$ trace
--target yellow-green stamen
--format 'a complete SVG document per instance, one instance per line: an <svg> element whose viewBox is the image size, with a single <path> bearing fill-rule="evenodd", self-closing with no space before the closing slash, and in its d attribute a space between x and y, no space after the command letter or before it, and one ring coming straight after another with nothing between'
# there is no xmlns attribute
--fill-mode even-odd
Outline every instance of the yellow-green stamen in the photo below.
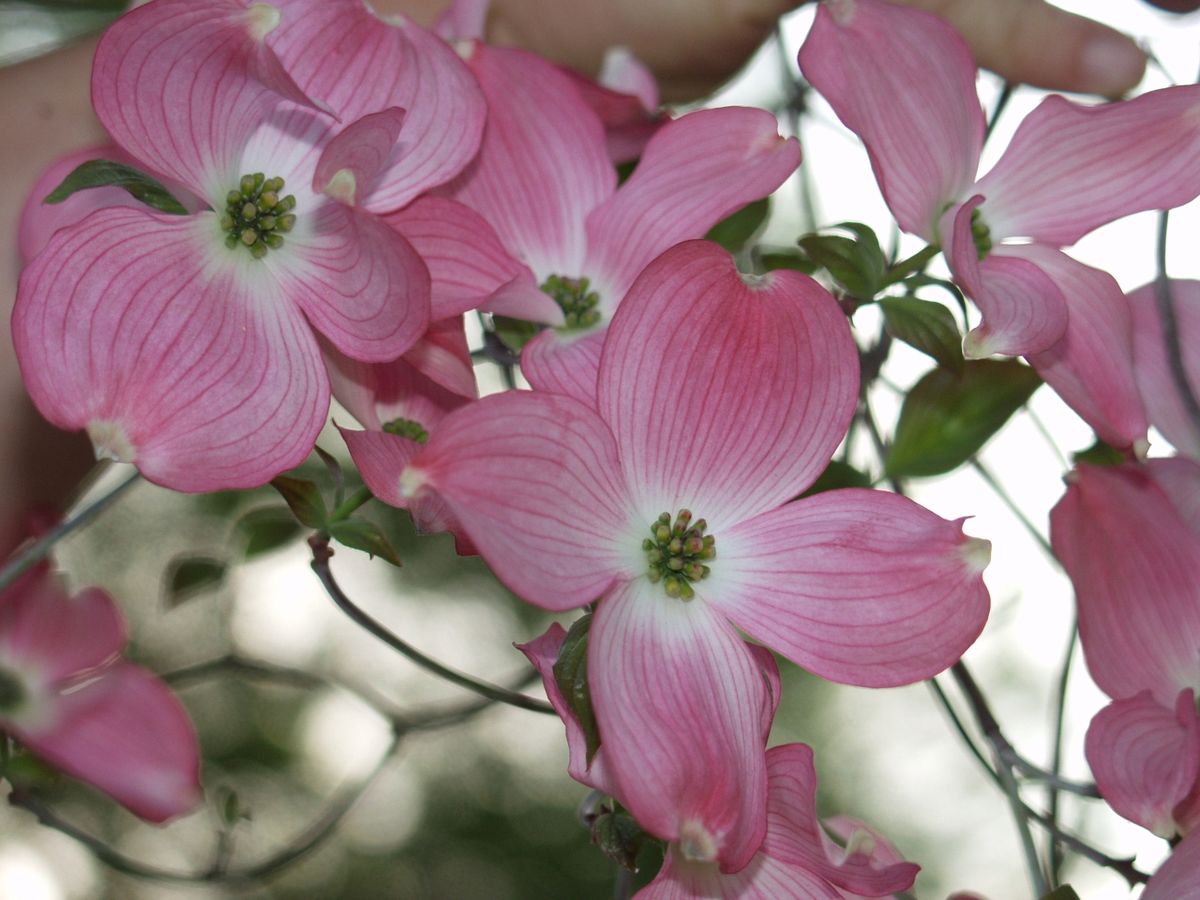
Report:
<svg viewBox="0 0 1200 900"><path fill-rule="evenodd" d="M703 519L692 520L692 513L686 509L680 509L673 522L669 513L663 512L650 527L652 537L644 540L642 546L646 552L649 565L648 577L654 584L661 581L668 596L688 601L695 596L692 583L708 577L711 569L706 563L716 557L715 536L704 534L708 523Z"/></svg>
<svg viewBox="0 0 1200 900"><path fill-rule="evenodd" d="M539 288L553 298L563 311L565 319L564 327L571 329L589 328L600 322L601 313L598 307L600 299L599 294L590 290L590 282L588 278L572 278L551 274Z"/></svg>
<svg viewBox="0 0 1200 900"><path fill-rule="evenodd" d="M971 221L971 228L972 236L977 250L978 258L981 262L991 250L993 245L989 226L983 221L978 208L972 210Z"/></svg>
<svg viewBox="0 0 1200 900"><path fill-rule="evenodd" d="M387 433L407 438L421 444L427 443L429 436L428 431L417 421L401 417L390 421L382 425L382 430Z"/></svg>
<svg viewBox="0 0 1200 900"><path fill-rule="evenodd" d="M294 195L280 196L285 183L281 177L267 179L262 172L242 175L237 189L229 191L225 211L220 220L222 229L226 234L225 243L228 248L247 247L254 259L262 259L270 249L279 249L284 243L283 235L292 230L296 221L294 210L296 203Z"/></svg>

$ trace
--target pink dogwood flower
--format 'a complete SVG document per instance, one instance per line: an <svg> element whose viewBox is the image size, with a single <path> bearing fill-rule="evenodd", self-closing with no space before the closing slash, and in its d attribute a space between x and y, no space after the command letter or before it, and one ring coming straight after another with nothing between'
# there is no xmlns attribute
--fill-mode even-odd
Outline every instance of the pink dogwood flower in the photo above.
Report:
<svg viewBox="0 0 1200 900"><path fill-rule="evenodd" d="M743 279L724 250L703 241L679 244L648 265L631 288L604 337L595 407L560 393L514 392L488 397L448 415L398 479L407 498L432 490L446 502L497 576L524 600L553 611L597 603L588 652L588 682L610 774L631 812L647 830L732 873L750 863L766 829L766 780L761 723L766 688L760 667L734 627L823 677L859 685L896 685L928 677L956 660L982 629L989 602L980 576L989 546L901 496L866 490L836 491L789 503L818 477L843 436L856 407L858 356L845 318L830 294L799 272Z"/></svg>
<svg viewBox="0 0 1200 900"><path fill-rule="evenodd" d="M22 275L13 322L14 341L26 386L42 414L62 428L87 430L99 454L135 463L149 479L183 491L257 486L306 457L328 413L329 387L314 329L349 358L379 362L396 359L424 333L429 317L429 275L411 245L360 205L377 191L405 115L394 107L341 126L306 99L265 40L281 19L274 6L228 1L159 0L126 15L109 29L97 48L92 95L98 116L117 143L146 170L184 186L211 207L189 215L168 215L141 208L105 208L57 232Z"/></svg>
<svg viewBox="0 0 1200 900"><path fill-rule="evenodd" d="M1118 813L1166 838L1193 830L1200 819L1200 723L1195 702L1200 679L1200 465L1185 459L1154 459L1142 465L1081 466L1071 475L1068 490L1051 513L1051 541L1075 588L1081 643L1092 679L1114 700L1091 721L1084 750L1102 795Z"/></svg>
<svg viewBox="0 0 1200 900"><path fill-rule="evenodd" d="M1054 95L1046 98L1019 126L1007 150L987 175L975 180L986 126L975 88L976 69L965 43L945 22L927 13L874 0L838 0L822 5L799 57L803 73L865 145L884 197L901 228L941 245L956 280L981 309L983 319L963 343L967 356L1026 355L1045 380L1109 442L1125 448L1144 438L1146 423L1131 373L1130 317L1121 291L1112 276L1073 260L1060 250L1103 224L1140 210L1173 208L1200 195L1200 86L1186 86L1150 92L1132 100L1087 107Z"/></svg>
<svg viewBox="0 0 1200 900"><path fill-rule="evenodd" d="M1145 889L1140 896L1141 900L1200 900L1200 831L1194 832L1174 847L1170 856L1147 882Z"/></svg>
<svg viewBox="0 0 1200 900"><path fill-rule="evenodd" d="M42 565L0 593L0 727L50 764L102 790L141 817L158 823L190 811L200 802L198 742L186 713L168 687L150 672L119 657L128 639L119 609L105 593L93 587L69 598L47 567Z"/></svg>

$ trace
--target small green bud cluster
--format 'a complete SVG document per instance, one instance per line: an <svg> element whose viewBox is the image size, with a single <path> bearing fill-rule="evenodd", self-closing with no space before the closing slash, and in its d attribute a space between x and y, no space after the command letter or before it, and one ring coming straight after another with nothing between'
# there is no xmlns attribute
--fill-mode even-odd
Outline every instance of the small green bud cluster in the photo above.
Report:
<svg viewBox="0 0 1200 900"><path fill-rule="evenodd" d="M0 668L0 714L17 709L25 699L26 693L23 682L16 674Z"/></svg>
<svg viewBox="0 0 1200 900"><path fill-rule="evenodd" d="M294 195L279 196L285 183L281 177L267 178L260 172L241 176L238 189L229 191L225 213L221 216L221 227L227 234L225 245L232 249L240 245L247 247L254 259L262 259L270 249L279 249L283 244L283 235L293 229L297 218L292 212L296 204Z"/></svg>
<svg viewBox="0 0 1200 900"><path fill-rule="evenodd" d="M601 314L598 308L600 298L598 293L589 290L591 281L587 278L572 278L551 274L539 288L556 301L564 313L566 328L574 329L592 327L600 321Z"/></svg>
<svg viewBox="0 0 1200 900"><path fill-rule="evenodd" d="M716 557L715 536L704 534L708 524L703 518L692 521L692 513L685 508L678 512L673 523L669 513L663 512L649 528L653 537L644 540L642 546L647 553L650 581L654 583L661 581L668 596L687 601L694 597L692 583L708 577L711 569L706 563Z"/></svg>
<svg viewBox="0 0 1200 900"><path fill-rule="evenodd" d="M972 210L971 223L971 232L978 254L978 258L981 262L991 250L993 245L990 233L990 229L982 219L978 208Z"/></svg>
<svg viewBox="0 0 1200 900"><path fill-rule="evenodd" d="M381 428L384 432L409 439L421 444L426 444L429 438L429 432L417 421L401 417L383 424Z"/></svg>

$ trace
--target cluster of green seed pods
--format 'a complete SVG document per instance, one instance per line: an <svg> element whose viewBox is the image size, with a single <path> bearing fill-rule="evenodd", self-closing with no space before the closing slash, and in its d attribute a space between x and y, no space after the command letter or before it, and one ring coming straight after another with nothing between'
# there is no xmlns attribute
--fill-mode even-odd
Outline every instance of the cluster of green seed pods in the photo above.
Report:
<svg viewBox="0 0 1200 900"><path fill-rule="evenodd" d="M292 211L297 203L293 195L279 196L285 183L281 177L267 178L260 172L241 176L238 189L229 191L225 213L221 216L221 227L227 234L225 245L231 249L240 245L247 247L254 258L262 259L270 249L279 249L283 244L283 235L291 231L297 219Z"/></svg>
<svg viewBox="0 0 1200 900"><path fill-rule="evenodd" d="M703 518L692 521L691 510L681 509L673 522L669 513L663 512L649 528L653 537L644 540L642 546L646 552L649 563L649 580L654 583L662 582L668 596L690 601L695 595L691 583L708 577L711 569L706 563L716 557L715 536L704 534L708 524Z"/></svg>

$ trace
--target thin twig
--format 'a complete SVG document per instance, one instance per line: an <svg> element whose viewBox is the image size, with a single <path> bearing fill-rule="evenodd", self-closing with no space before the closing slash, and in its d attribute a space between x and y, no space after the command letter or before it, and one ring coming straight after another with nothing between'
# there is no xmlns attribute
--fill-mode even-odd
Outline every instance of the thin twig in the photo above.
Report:
<svg viewBox="0 0 1200 900"><path fill-rule="evenodd" d="M1179 330L1169 278L1167 272L1166 251L1169 217L1169 211L1160 212L1156 251L1157 274L1155 284L1155 294L1170 371L1180 398L1194 428L1200 429L1200 405L1190 383L1184 363Z"/></svg>
<svg viewBox="0 0 1200 900"><path fill-rule="evenodd" d="M418 665L446 680L489 699L541 713L557 714L548 702L483 681L448 667L425 655L396 635L359 607L344 593L333 576L329 563L333 553L326 539L314 534L309 540L313 556L311 567L321 581L331 599L352 621Z"/></svg>
<svg viewBox="0 0 1200 900"><path fill-rule="evenodd" d="M1072 622L1070 636L1060 669L1055 699L1055 708L1052 749L1051 754L1051 772L1057 776L1061 771L1065 713L1067 690L1078 630L1078 618ZM1049 836L1048 853L1049 872L1052 884L1057 885L1063 862L1062 845L1051 832ZM1059 812L1059 787L1051 781L1048 785L1047 805L1048 809L1047 815L1051 823L1057 824Z"/></svg>
<svg viewBox="0 0 1200 900"><path fill-rule="evenodd" d="M984 139L989 140L997 124L1012 97L1016 85L1009 81L1005 81L1000 94L992 111L987 122Z"/></svg>

